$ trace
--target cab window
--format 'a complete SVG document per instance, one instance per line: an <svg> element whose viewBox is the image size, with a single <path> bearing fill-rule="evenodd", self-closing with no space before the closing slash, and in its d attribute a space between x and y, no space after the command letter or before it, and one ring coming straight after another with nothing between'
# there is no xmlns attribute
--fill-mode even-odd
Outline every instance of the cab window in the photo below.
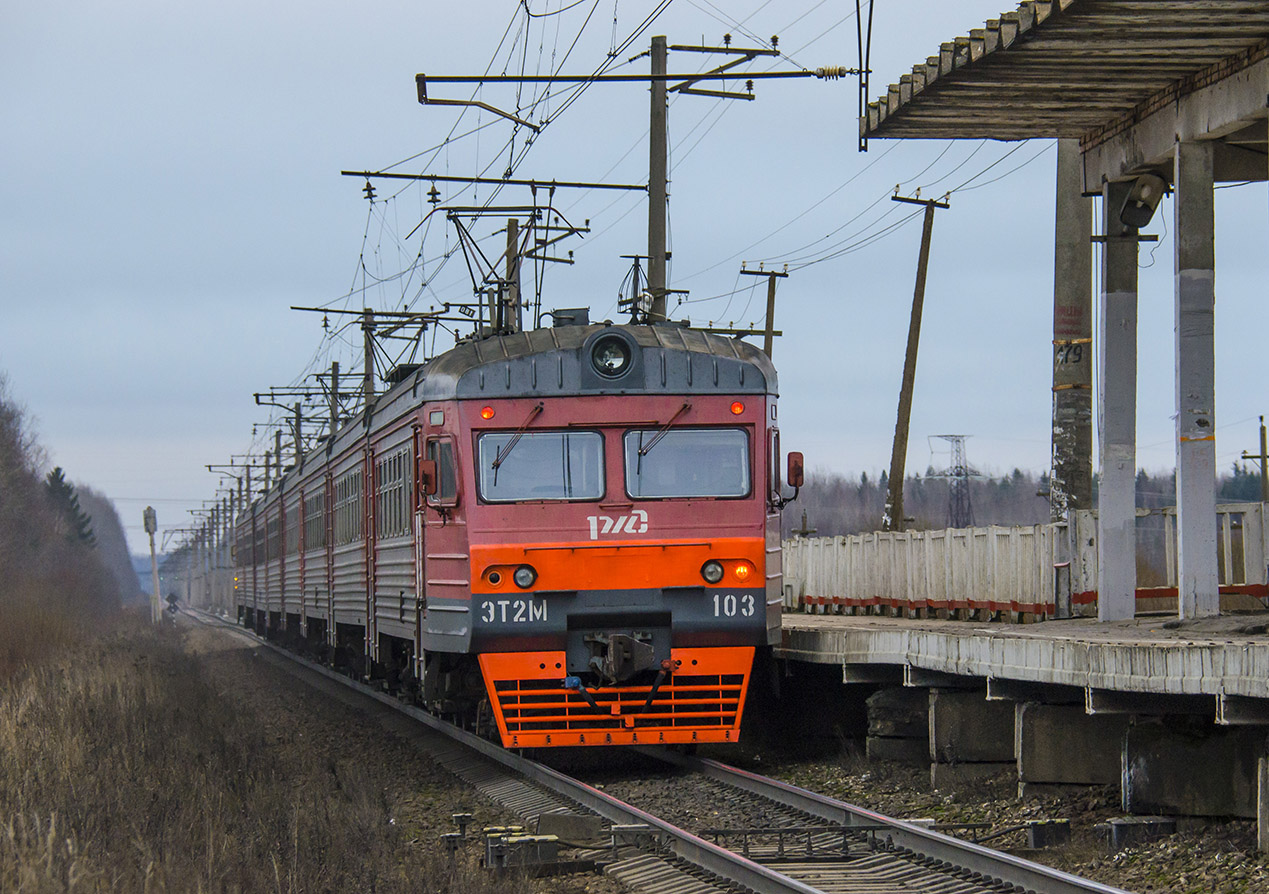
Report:
<svg viewBox="0 0 1269 894"><path fill-rule="evenodd" d="M644 429L627 431L624 436L624 453L627 495L636 498L708 497L731 498L748 496L751 488L748 436L742 429L689 429L664 430Z"/></svg>
<svg viewBox="0 0 1269 894"><path fill-rule="evenodd" d="M427 442L427 459L435 461L437 469L437 491L428 495L427 500L430 505L453 505L457 498L456 472L453 443L447 439L432 439Z"/></svg>
<svg viewBox="0 0 1269 894"><path fill-rule="evenodd" d="M535 431L531 432L485 432L478 437L479 488L481 499L492 502L552 500L594 500L603 497L604 486L603 438L599 433L583 431Z"/></svg>

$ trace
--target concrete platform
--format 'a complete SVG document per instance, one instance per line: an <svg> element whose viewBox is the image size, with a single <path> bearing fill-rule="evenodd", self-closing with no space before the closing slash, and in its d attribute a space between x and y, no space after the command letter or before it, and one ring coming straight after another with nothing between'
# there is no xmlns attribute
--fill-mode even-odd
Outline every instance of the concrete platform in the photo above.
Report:
<svg viewBox="0 0 1269 894"><path fill-rule="evenodd" d="M1005 680L1082 689L1092 714L1099 708L1117 713L1169 713L1169 704L1125 703L1123 699L1098 699L1099 692L1160 696L1191 712L1210 712L1224 725L1262 725L1269 721L1269 613L1242 614L1182 622L1170 616L1149 616L1123 621L1102 623L1085 619L1055 620L1026 625L861 616L795 614L784 615L782 644L774 650L777 658L843 666L843 680L851 683L853 674L866 675L887 666L903 671L906 681L934 676Z"/></svg>
<svg viewBox="0 0 1269 894"><path fill-rule="evenodd" d="M1021 798L1054 786L1103 786L1118 781L1124 811L1185 817L1257 817L1262 847L1269 848L1269 655L1269 612L1179 622L1169 615L1106 623L1080 619L1023 625L873 616L785 615L778 659L841 667L842 683L880 687L869 699L870 732L869 749L870 756L902 743L909 761L922 738L915 735L917 719L881 708L915 706L928 694L930 780L935 788L962 787L1014 766Z"/></svg>

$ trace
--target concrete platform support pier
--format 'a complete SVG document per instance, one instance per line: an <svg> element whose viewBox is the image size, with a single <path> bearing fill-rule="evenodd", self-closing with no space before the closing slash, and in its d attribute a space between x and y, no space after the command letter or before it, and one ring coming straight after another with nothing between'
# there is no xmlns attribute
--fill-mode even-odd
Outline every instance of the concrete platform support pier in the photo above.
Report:
<svg viewBox="0 0 1269 894"><path fill-rule="evenodd" d="M929 697L929 758L931 762L931 784L936 789L958 787L1015 767L1014 705L1010 702L986 701L984 692L931 689Z"/></svg>
<svg viewBox="0 0 1269 894"><path fill-rule="evenodd" d="M1130 725L1124 740L1121 787L1123 810L1133 814L1258 818L1259 764L1265 755L1266 733L1262 728L1223 729L1208 727L1191 730L1169 726L1160 721Z"/></svg>
<svg viewBox="0 0 1269 894"><path fill-rule="evenodd" d="M1269 756L1261 756L1258 761L1257 831L1259 853L1269 854Z"/></svg>
<svg viewBox="0 0 1269 894"><path fill-rule="evenodd" d="M1034 797L1075 786L1117 785L1121 775L1121 756L1129 718L1123 716L1086 714L1082 706L1068 705L1051 705L1026 702L1015 704L1015 746L1020 798Z"/></svg>
<svg viewBox="0 0 1269 894"><path fill-rule="evenodd" d="M1215 498L1216 456L1214 402L1214 253L1213 142L1181 141L1175 147L1175 322L1178 564L1179 616L1185 619L1219 615Z"/></svg>
<svg viewBox="0 0 1269 894"><path fill-rule="evenodd" d="M1113 181L1103 184L1103 233L1102 274L1103 290L1101 296L1098 401L1100 440L1098 508L1099 516L1098 557L1098 620L1105 621L1133 618L1135 611L1136 565L1135 509L1136 439L1138 245L1136 228L1125 225L1119 217L1129 193L1132 182Z"/></svg>
<svg viewBox="0 0 1269 894"><path fill-rule="evenodd" d="M866 754L869 759L893 761L914 766L926 766L929 762L929 695L927 689L895 686L874 692L866 701L868 725L866 743Z"/></svg>

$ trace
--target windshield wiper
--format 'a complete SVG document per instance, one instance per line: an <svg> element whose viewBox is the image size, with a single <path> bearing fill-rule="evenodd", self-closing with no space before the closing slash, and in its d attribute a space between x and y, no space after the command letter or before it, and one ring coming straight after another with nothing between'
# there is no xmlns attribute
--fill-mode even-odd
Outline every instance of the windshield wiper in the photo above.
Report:
<svg viewBox="0 0 1269 894"><path fill-rule="evenodd" d="M507 443L500 449L492 462L491 467L494 472L494 486L496 486L498 469L505 461L531 423L544 409L544 404L540 401L530 411L528 415Z"/></svg>
<svg viewBox="0 0 1269 894"><path fill-rule="evenodd" d="M645 444L643 440L644 430L639 431L639 444L637 450L636 477L641 478L643 457L652 450L667 433L675 421L691 407L690 402L685 402L680 408L654 436Z"/></svg>
<svg viewBox="0 0 1269 894"><path fill-rule="evenodd" d="M651 451L667 433L676 420L692 407L689 402L685 402L681 407L669 420L654 436L647 444L641 444L638 450L638 455L642 457Z"/></svg>

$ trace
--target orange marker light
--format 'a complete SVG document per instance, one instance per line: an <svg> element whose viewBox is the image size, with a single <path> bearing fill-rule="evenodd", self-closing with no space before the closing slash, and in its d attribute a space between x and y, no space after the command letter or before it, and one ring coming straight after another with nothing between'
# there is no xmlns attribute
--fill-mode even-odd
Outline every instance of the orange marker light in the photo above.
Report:
<svg viewBox="0 0 1269 894"><path fill-rule="evenodd" d="M745 581L749 578L753 571L753 566L746 562L742 562L737 563L734 569L734 576L740 581Z"/></svg>
<svg viewBox="0 0 1269 894"><path fill-rule="evenodd" d="M482 419L488 420L494 418L495 412L493 408L489 406L485 406L480 411L480 415Z"/></svg>
<svg viewBox="0 0 1269 894"><path fill-rule="evenodd" d="M734 415L739 415L743 413L745 408L743 403L739 401L736 401L731 404L730 409Z"/></svg>

